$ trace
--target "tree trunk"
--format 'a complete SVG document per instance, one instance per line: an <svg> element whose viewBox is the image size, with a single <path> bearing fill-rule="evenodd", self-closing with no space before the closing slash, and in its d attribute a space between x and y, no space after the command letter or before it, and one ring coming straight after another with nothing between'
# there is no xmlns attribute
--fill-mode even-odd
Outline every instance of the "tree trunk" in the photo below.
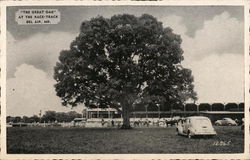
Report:
<svg viewBox="0 0 250 160"><path fill-rule="evenodd" d="M132 127L130 125L130 107L128 104L124 106L123 104L122 108L122 112L123 124L121 128L122 129L132 129Z"/></svg>

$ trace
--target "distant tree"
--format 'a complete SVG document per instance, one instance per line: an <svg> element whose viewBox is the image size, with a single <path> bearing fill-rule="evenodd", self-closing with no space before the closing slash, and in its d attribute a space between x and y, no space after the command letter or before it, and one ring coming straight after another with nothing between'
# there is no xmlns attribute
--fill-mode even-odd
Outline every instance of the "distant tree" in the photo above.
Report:
<svg viewBox="0 0 250 160"><path fill-rule="evenodd" d="M167 102L174 106L178 106L189 98L196 99L196 93L194 92L193 77L190 70L182 67L181 62L183 59L183 51L181 48L181 37L173 33L170 27L164 28L161 22L152 16L147 14L137 17L131 15L126 14L122 15L115 15L108 19L100 16L87 21L82 22L79 34L71 44L70 49L61 51L59 58L59 62L57 62L54 71L54 78L56 81L55 87L57 94L62 100L62 105L75 107L79 104L83 103L88 107L94 106L111 107L121 111L122 112L123 122L122 128L130 128L130 114L134 102L139 99L144 102L159 104L163 104Z"/></svg>
<svg viewBox="0 0 250 160"><path fill-rule="evenodd" d="M56 120L59 122L68 122L68 119L66 113L62 112L57 112L56 115Z"/></svg>
<svg viewBox="0 0 250 160"><path fill-rule="evenodd" d="M32 115L34 116L29 117L29 123L39 122L40 120L40 118L36 115Z"/></svg>
<svg viewBox="0 0 250 160"><path fill-rule="evenodd" d="M6 119L7 124L8 123L13 122L14 118L15 117L7 116Z"/></svg>
<svg viewBox="0 0 250 160"><path fill-rule="evenodd" d="M55 118L57 121L58 122L70 122L76 118L79 118L83 116L81 114L74 111L71 111L66 113L64 112L56 112L55 114Z"/></svg>
<svg viewBox="0 0 250 160"><path fill-rule="evenodd" d="M82 115L74 111L71 111L67 113L67 114L69 121L68 119L69 122L75 119L76 118L81 118L82 116Z"/></svg>
<svg viewBox="0 0 250 160"><path fill-rule="evenodd" d="M14 123L18 123L21 122L22 118L19 116L15 116L17 117L14 117L13 121Z"/></svg>
<svg viewBox="0 0 250 160"><path fill-rule="evenodd" d="M22 117L22 122L27 123L29 123L29 117L25 116Z"/></svg>
<svg viewBox="0 0 250 160"><path fill-rule="evenodd" d="M46 111L44 115L42 117L42 121L49 122L54 122L56 119L56 112L54 111Z"/></svg>

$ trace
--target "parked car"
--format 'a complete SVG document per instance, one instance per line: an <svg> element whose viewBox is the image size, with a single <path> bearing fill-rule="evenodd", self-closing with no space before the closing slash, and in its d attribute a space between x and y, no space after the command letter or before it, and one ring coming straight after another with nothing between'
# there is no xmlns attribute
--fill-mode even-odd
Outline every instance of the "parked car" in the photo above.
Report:
<svg viewBox="0 0 250 160"><path fill-rule="evenodd" d="M175 117L167 118L166 117L165 124L166 122L166 127L171 126L175 126L181 118L180 116L173 116Z"/></svg>
<svg viewBox="0 0 250 160"><path fill-rule="evenodd" d="M215 123L215 125L230 125L237 126L237 124L233 119L229 118L224 118L221 120L217 120Z"/></svg>
<svg viewBox="0 0 250 160"><path fill-rule="evenodd" d="M217 134L212 125L211 121L208 117L200 116L193 116L189 117L179 120L176 130L178 135L185 135L189 137L187 138L193 138L191 137L201 135L208 136L213 136Z"/></svg>

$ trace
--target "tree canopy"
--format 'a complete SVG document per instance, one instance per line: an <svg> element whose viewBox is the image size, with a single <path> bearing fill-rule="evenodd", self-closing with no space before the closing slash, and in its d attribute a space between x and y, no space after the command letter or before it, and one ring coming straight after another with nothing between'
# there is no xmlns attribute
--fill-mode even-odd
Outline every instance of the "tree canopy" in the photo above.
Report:
<svg viewBox="0 0 250 160"><path fill-rule="evenodd" d="M125 125L129 126L129 113L134 103L141 103L150 104L148 103L178 105L190 98L196 100L196 93L194 92L193 77L190 70L185 68L180 64L183 59L183 51L181 48L181 39L180 35L174 34L171 28L168 27L164 28L161 22L152 16L147 14L137 17L133 15L124 14L122 15L115 15L110 18L106 18L99 16L87 21L83 21L80 27L80 33L70 45L70 49L61 51L59 59L54 69L54 78L56 81L55 87L57 94L62 100L62 105L74 107L83 102L87 107L96 106L106 106L119 109L121 106Z"/></svg>

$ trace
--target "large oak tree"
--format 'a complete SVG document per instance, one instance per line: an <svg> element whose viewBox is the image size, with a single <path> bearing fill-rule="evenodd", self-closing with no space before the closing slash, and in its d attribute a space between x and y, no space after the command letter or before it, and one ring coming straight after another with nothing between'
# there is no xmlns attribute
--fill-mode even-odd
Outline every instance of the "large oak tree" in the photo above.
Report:
<svg viewBox="0 0 250 160"><path fill-rule="evenodd" d="M161 22L152 16L147 14L137 17L126 14L121 15L113 15L110 19L99 16L83 22L80 27L80 33L70 45L70 49L61 51L59 58L59 62L56 63L54 77L57 83L55 85L57 94L62 100L63 105L73 107L83 103L88 107L96 106L116 108L122 112L123 122L122 128L130 128L130 112L134 103L141 102L145 104L153 103L158 104L180 105L188 99L196 99L196 94L193 89L193 77L190 70L182 67L181 62L183 59L183 51L181 48L181 37L173 33L171 27L164 28Z"/></svg>

